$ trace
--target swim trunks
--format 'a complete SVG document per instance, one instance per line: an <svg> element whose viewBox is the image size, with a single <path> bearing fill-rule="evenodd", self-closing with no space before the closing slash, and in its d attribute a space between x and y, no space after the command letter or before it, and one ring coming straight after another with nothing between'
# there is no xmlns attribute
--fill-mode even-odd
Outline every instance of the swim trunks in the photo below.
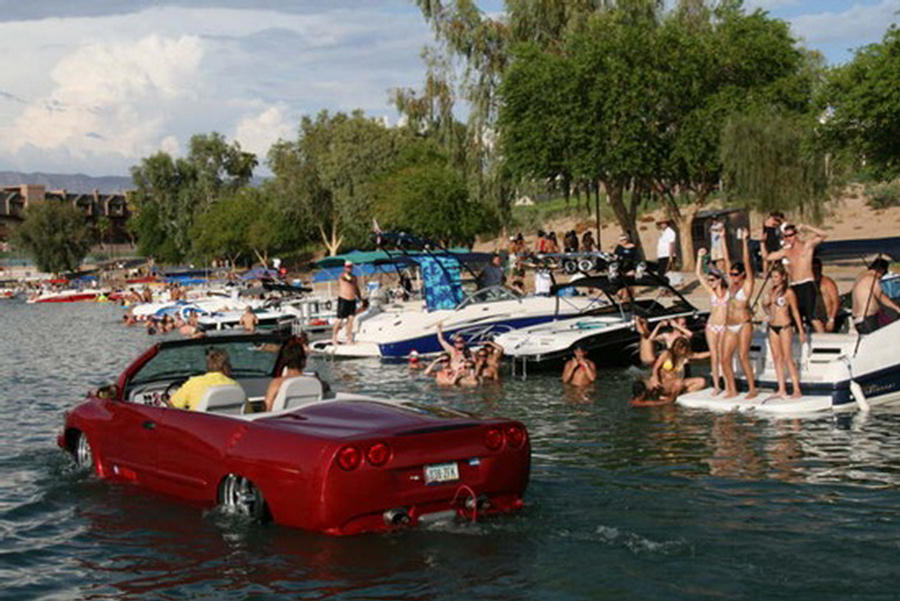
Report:
<svg viewBox="0 0 900 601"><path fill-rule="evenodd" d="M340 297L338 298L337 315L338 320L350 317L354 315L356 311L356 300L350 300Z"/></svg>
<svg viewBox="0 0 900 601"><path fill-rule="evenodd" d="M808 327L811 327L811 321L815 316L815 310L817 293L817 289L814 281L810 280L791 284L790 287L795 293L797 299L798 309L801 319Z"/></svg>

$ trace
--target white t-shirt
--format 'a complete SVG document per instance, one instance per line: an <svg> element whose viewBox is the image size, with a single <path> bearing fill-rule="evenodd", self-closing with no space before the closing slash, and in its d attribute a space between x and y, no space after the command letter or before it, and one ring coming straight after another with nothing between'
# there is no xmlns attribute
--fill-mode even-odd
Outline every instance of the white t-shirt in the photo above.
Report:
<svg viewBox="0 0 900 601"><path fill-rule="evenodd" d="M670 244L674 244L676 240L676 232L670 227L666 227L660 234L657 245L657 259L668 258L670 255Z"/></svg>

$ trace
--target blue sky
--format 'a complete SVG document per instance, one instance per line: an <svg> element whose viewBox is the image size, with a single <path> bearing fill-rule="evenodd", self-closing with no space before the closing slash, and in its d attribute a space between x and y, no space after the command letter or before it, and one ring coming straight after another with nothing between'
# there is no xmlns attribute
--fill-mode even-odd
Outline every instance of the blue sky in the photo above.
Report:
<svg viewBox="0 0 900 601"><path fill-rule="evenodd" d="M32 0L0 0L0 50L6 58L0 77L0 170L79 172L94 174L126 174L130 165L159 149L180 155L192 133L218 131L239 140L244 148L262 154L275 139L294 137L300 116L327 109L348 111L357 108L395 122L397 116L389 101L389 89L419 86L424 73L419 51L433 39L414 4L405 0ZM760 8L791 23L793 32L808 47L821 50L831 64L843 62L852 56L851 49L880 40L890 23L897 22L900 0L745 0L749 9ZM487 12L499 12L501 0L480 3Z"/></svg>

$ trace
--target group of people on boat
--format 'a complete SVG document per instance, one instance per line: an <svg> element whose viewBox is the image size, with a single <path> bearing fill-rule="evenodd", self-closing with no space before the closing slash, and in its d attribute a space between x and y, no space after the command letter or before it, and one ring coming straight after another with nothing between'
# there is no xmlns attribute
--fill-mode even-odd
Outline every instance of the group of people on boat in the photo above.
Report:
<svg viewBox="0 0 900 601"><path fill-rule="evenodd" d="M735 232L742 249L742 261L732 261L727 242L728 232L722 222L714 222L710 230L711 251L701 247L697 253L696 278L709 295L710 312L704 332L709 352L691 353L690 333L671 320L659 322L652 332L641 318L636 319L636 328L641 336L641 361L651 368L651 376L635 383L632 404L640 406L673 403L677 395L705 388L705 379L685 377L684 368L690 360L709 359L713 397L732 398L739 395L734 367L736 355L747 388L745 398L752 399L758 395L755 376L750 358L750 349L754 326L756 277L749 249L749 231L739 228ZM767 332L767 341L776 375L777 388L771 398L798 398L802 396L801 380L792 350L795 335L804 344L811 333L837 332L840 306L839 288L834 281L822 273L822 262L815 256L816 248L826 237L824 232L812 226L784 223L782 214L774 212L765 220L761 248L766 273L763 285L770 284L760 296ZM880 311L884 306L900 313L900 307L884 293L880 282L890 266L885 259L877 258L857 278L852 291L852 310L854 326L858 334L868 334L880 327ZM787 388L788 376L791 381L790 394Z"/></svg>

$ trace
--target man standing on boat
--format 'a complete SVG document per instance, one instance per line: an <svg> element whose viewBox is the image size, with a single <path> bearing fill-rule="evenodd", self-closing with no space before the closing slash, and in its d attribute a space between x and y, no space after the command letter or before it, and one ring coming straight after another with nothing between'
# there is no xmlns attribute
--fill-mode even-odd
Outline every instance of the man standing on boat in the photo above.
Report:
<svg viewBox="0 0 900 601"><path fill-rule="evenodd" d="M858 333L863 334L868 334L877 330L880 326L878 315L880 308L887 306L900 314L900 307L884 293L881 283L881 278L887 273L889 265L888 261L882 258L876 258L866 270L857 277L852 292L852 308L854 324Z"/></svg>
<svg viewBox="0 0 900 601"><path fill-rule="evenodd" d="M356 312L356 305L361 296L357 277L352 273L353 263L345 260L343 273L339 277L338 306L337 307L336 320L333 329L332 342L333 346L338 344L337 336L342 324L346 319L346 343L353 343L352 329L354 316Z"/></svg>
<svg viewBox="0 0 900 601"><path fill-rule="evenodd" d="M813 257L816 247L827 237L824 232L811 226L787 224L783 230L783 247L779 250L768 254L768 262L772 262L785 259L785 265L790 277L790 287L795 293L801 318L808 328L812 330L812 321L815 317L817 290L813 268ZM805 240L799 240L798 235L800 230L805 230L811 233L811 237Z"/></svg>
<svg viewBox="0 0 900 601"><path fill-rule="evenodd" d="M674 267L674 263L677 256L676 245L677 235L669 220L662 220L656 223L660 232L657 244L657 258L659 275L663 276Z"/></svg>

